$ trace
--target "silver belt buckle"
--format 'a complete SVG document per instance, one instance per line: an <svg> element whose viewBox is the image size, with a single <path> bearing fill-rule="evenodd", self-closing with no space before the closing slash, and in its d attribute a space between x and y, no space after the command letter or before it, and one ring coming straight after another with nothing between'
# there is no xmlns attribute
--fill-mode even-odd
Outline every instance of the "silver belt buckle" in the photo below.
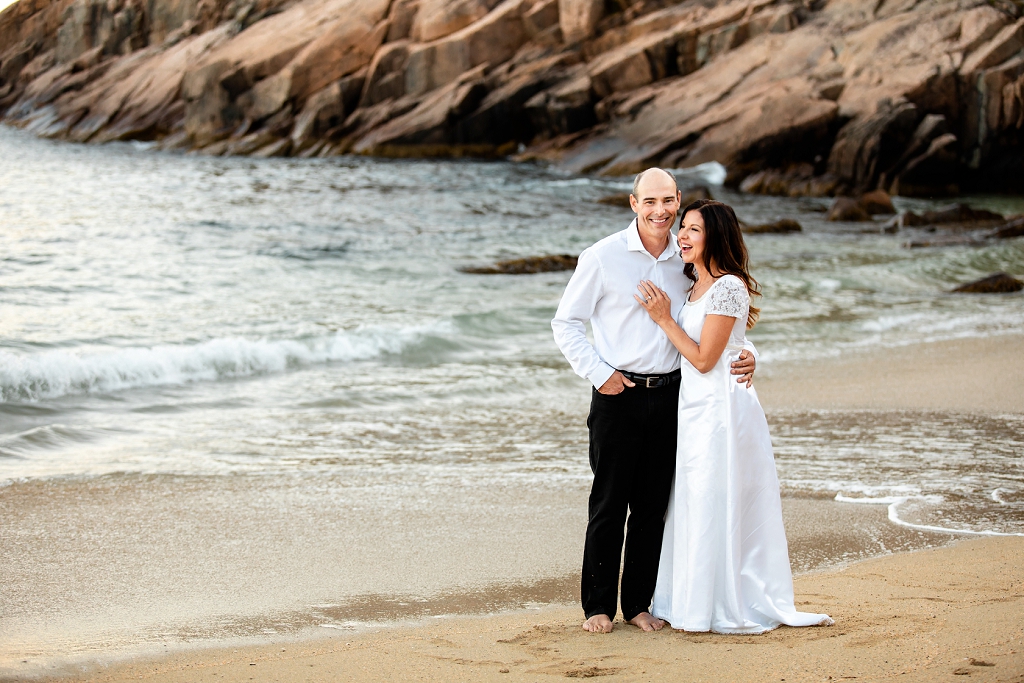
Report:
<svg viewBox="0 0 1024 683"><path fill-rule="evenodd" d="M647 378L646 376L645 384L646 384L645 388L652 388L651 382L652 380L656 380L657 378L649 376Z"/></svg>

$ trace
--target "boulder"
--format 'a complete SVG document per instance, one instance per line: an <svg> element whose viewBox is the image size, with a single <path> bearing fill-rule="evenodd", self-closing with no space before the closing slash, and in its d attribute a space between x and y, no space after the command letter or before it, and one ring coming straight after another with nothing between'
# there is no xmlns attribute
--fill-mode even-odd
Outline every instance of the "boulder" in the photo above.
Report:
<svg viewBox="0 0 1024 683"><path fill-rule="evenodd" d="M523 14L523 24L530 37L535 38L543 32L559 24L559 0L540 0Z"/></svg>
<svg viewBox="0 0 1024 683"><path fill-rule="evenodd" d="M697 186L689 188L682 189L680 205L681 210L695 201L700 200L712 200L714 198L709 188L705 186Z"/></svg>
<svg viewBox="0 0 1024 683"><path fill-rule="evenodd" d="M801 188L814 178L814 167L810 164L805 163L801 164L794 164L786 169L764 169L745 177L739 184L739 190L749 193L782 196L794 196L807 194L803 192L799 192L793 188ZM736 179L731 179L734 183Z"/></svg>
<svg viewBox="0 0 1024 683"><path fill-rule="evenodd" d="M766 169L745 177L739 185L741 191L757 194L797 197L824 197L834 195L839 187L839 179L829 174L815 176L813 166L805 163L792 165L786 169Z"/></svg>
<svg viewBox="0 0 1024 683"><path fill-rule="evenodd" d="M389 29L384 43L388 43L411 38L412 28L419 11L420 0L394 0L391 4L387 18Z"/></svg>
<svg viewBox="0 0 1024 683"><path fill-rule="evenodd" d="M479 68L465 74L456 81L430 95L409 111L388 121L355 143L352 151L363 154L387 154L394 148L402 146L432 147L440 154L439 148L459 144L465 141L457 139L454 123L477 107L487 92L482 80L483 69Z"/></svg>
<svg viewBox="0 0 1024 683"><path fill-rule="evenodd" d="M1024 237L1024 216L1019 216L1010 219L1006 224L1000 227L993 232L992 237L999 239L1007 239L1011 238Z"/></svg>
<svg viewBox="0 0 1024 683"><path fill-rule="evenodd" d="M751 225L744 224L740 227L744 233L753 234L783 234L803 231L802 227L796 220L790 219L781 219L772 223L765 224Z"/></svg>
<svg viewBox="0 0 1024 683"><path fill-rule="evenodd" d="M521 13L525 4L524 0L505 0L484 18L450 35L430 43L410 47L405 80L405 92L410 95L417 96L450 83L469 70L481 65L489 64L496 65L510 59L529 37L523 24Z"/></svg>
<svg viewBox="0 0 1024 683"><path fill-rule="evenodd" d="M396 42L385 44L375 53L368 67L359 106L371 106L385 100L400 97L405 94L405 76L404 71L409 55L409 40L401 40Z"/></svg>
<svg viewBox="0 0 1024 683"><path fill-rule="evenodd" d="M877 186L881 174L890 172L911 140L921 117L918 108L909 101L894 104L888 103L882 105L877 112L855 118L839 131L828 160L828 171L837 177L848 182L855 191L862 191Z"/></svg>
<svg viewBox="0 0 1024 683"><path fill-rule="evenodd" d="M336 146L337 153L342 154L350 152L354 144L378 127L397 117L401 116L416 108L421 101L417 99L407 96L394 100L388 100L373 106L364 108L359 108L348 115L344 123L332 132L332 137L337 137L341 140Z"/></svg>
<svg viewBox="0 0 1024 683"><path fill-rule="evenodd" d="M866 193L860 197L859 202L869 215L891 214L895 214L896 211L888 194L883 190L877 190Z"/></svg>
<svg viewBox="0 0 1024 683"><path fill-rule="evenodd" d="M615 93L630 91L665 77L670 74L669 67L674 64L674 44L679 38L677 31L669 30L645 36L602 55L590 63L588 70L595 92L600 99Z"/></svg>
<svg viewBox="0 0 1024 683"><path fill-rule="evenodd" d="M378 18L383 12L370 12L362 15L349 16L327 27L319 37L298 53L282 72L290 72L291 79L290 96L301 102L330 83L351 74L368 65L387 34L387 23ZM378 11L387 4L381 1Z"/></svg>
<svg viewBox="0 0 1024 683"><path fill-rule="evenodd" d="M625 193L616 193L618 194L604 196L598 199L597 203L611 206L615 206L624 208L631 209L631 203L630 201L631 193L627 192Z"/></svg>
<svg viewBox="0 0 1024 683"><path fill-rule="evenodd" d="M261 21L241 33L230 35L193 64L186 75L182 94L188 105L185 125L189 133L205 140L226 128L233 128L244 116L258 122L281 110L293 100L300 105L312 94L329 84L366 66L386 34L384 18L389 3L385 0L324 0L318 12L311 12L302 2Z"/></svg>
<svg viewBox="0 0 1024 683"><path fill-rule="evenodd" d="M19 75L26 66L34 59L38 45L31 43L22 43L6 53L2 61L0 61L0 83L13 83L17 81Z"/></svg>
<svg viewBox="0 0 1024 683"><path fill-rule="evenodd" d="M486 95L475 110L459 122L457 136L459 140L500 145L512 141L526 143L533 139L538 133L526 111L526 104L539 92L555 83L564 76L563 64L568 59L563 55L555 55L517 65L508 73L490 75L486 81L499 84Z"/></svg>
<svg viewBox="0 0 1024 683"><path fill-rule="evenodd" d="M1024 50L1024 17L1013 24L1005 26L988 41L966 58L960 68L960 74L971 74L997 65Z"/></svg>
<svg viewBox="0 0 1024 683"><path fill-rule="evenodd" d="M959 39L956 45L957 49L967 55L971 54L997 34L1009 21L1009 17L1004 13L990 6L980 6L967 11L960 20L959 31Z"/></svg>
<svg viewBox="0 0 1024 683"><path fill-rule="evenodd" d="M831 221L848 222L867 221L871 221L871 216L857 200L851 197L839 196L834 199L827 216L826 220Z"/></svg>
<svg viewBox="0 0 1024 683"><path fill-rule="evenodd" d="M530 274L571 270L576 268L578 258L570 255L553 255L549 256L531 257L497 262L493 266L460 268L461 272L472 274Z"/></svg>
<svg viewBox="0 0 1024 683"><path fill-rule="evenodd" d="M591 37L594 33L597 26L603 16L604 8L604 0L558 0L559 25L565 42L570 44L577 43Z"/></svg>
<svg viewBox="0 0 1024 683"><path fill-rule="evenodd" d="M1021 291L1024 287L1024 282L1004 272L997 272L985 278L959 286L952 290L953 292L970 293L1009 293Z"/></svg>
<svg viewBox="0 0 1024 683"><path fill-rule="evenodd" d="M957 181L960 175L962 165L957 152L957 137L951 133L934 138L924 153L912 159L895 175L891 188L892 194L914 197L931 197L952 196L958 194L960 189Z"/></svg>
<svg viewBox="0 0 1024 683"><path fill-rule="evenodd" d="M292 147L292 141L288 138L282 138L263 147L252 153L251 156L259 158L282 157L288 155Z"/></svg>
<svg viewBox="0 0 1024 683"><path fill-rule="evenodd" d="M246 153L265 127L276 137L255 149L302 155L340 154L381 131L376 148L395 155L406 143L413 154L493 153L521 143L533 145L517 158L544 159L566 170L620 175L652 166L687 167L714 160L727 166L727 184L755 192L794 196L857 195L877 189L909 196L934 196L966 190L1024 191L1024 22L1017 0L845 0L830 2L757 0L260 0L21 0L0 13L0 115L36 134L78 140L169 138L169 147L192 146L210 153ZM341 114L320 100L320 93L338 84ZM480 67L474 86L461 89L463 75ZM187 62L174 49L189 45Z"/></svg>
<svg viewBox="0 0 1024 683"><path fill-rule="evenodd" d="M653 83L634 91L613 109L602 140L586 138L565 153L567 168L579 167L574 158L588 154L587 146L611 147L607 141L618 140L621 150L594 170L611 175L634 173L649 166L686 167L717 160L732 171L745 170L744 177L760 168L777 168L818 157L828 146L840 110L835 102L819 99L811 82L794 74L794 65L804 63L825 46L819 37L809 34L800 41L787 41L779 34L764 34L725 54L690 74Z"/></svg>
<svg viewBox="0 0 1024 683"><path fill-rule="evenodd" d="M926 152L934 139L949 133L948 119L942 114L926 114L918 125L905 148L903 153L894 166L893 177L906 167L909 162Z"/></svg>
<svg viewBox="0 0 1024 683"><path fill-rule="evenodd" d="M344 111L340 84L336 82L327 86L309 98L296 118L290 137L294 151L301 151L315 143L317 138L323 136L326 132L339 125L344 121Z"/></svg>
<svg viewBox="0 0 1024 683"><path fill-rule="evenodd" d="M984 243L982 238L977 235L944 235L926 239L911 240L902 245L908 248L923 248L942 247L965 246L979 246Z"/></svg>
<svg viewBox="0 0 1024 683"><path fill-rule="evenodd" d="M181 123L186 107L178 97L186 70L199 54L222 38L223 34L215 31L182 42L167 49L149 48L118 60L106 60L89 69L72 75L69 80L81 75L85 81L77 90L64 92L56 102L62 117L69 127L65 135L73 140L102 142L121 139L154 139L166 134Z"/></svg>
<svg viewBox="0 0 1024 683"><path fill-rule="evenodd" d="M977 223L984 224L978 227L985 227L993 221L1003 221L1004 217L1000 214L982 209L974 209L965 204L957 203L935 210L923 212L919 215L912 212L903 213L903 226L926 226L950 224L968 224Z"/></svg>
<svg viewBox="0 0 1024 683"><path fill-rule="evenodd" d="M594 97L590 79L585 74L566 80L550 89L537 93L524 104L524 109L533 127L540 132L542 137L570 134L589 128L597 122L593 105Z"/></svg>
<svg viewBox="0 0 1024 683"><path fill-rule="evenodd" d="M412 24L410 35L415 42L427 43L449 35L483 18L499 4L500 0L420 0L418 9Z"/></svg>
<svg viewBox="0 0 1024 683"><path fill-rule="evenodd" d="M269 130L263 129L226 142L223 148L225 155L249 155L280 140L278 136Z"/></svg>

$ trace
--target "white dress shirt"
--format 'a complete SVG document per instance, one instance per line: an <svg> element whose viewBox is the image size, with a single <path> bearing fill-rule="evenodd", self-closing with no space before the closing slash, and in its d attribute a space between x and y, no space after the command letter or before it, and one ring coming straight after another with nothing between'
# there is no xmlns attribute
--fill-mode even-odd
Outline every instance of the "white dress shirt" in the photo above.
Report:
<svg viewBox="0 0 1024 683"><path fill-rule="evenodd" d="M628 228L601 240L581 253L576 269L567 286L551 324L556 343L576 373L599 388L608 380L616 369L641 374L664 374L680 368L680 354L661 329L633 297L641 280L650 280L667 293L671 301L672 317L677 320L693 283L685 276L675 236L670 234L668 246L657 259L643 247L635 218ZM594 345L586 337L586 321L591 323L594 335ZM757 356L753 344L746 340L744 346Z"/></svg>
<svg viewBox="0 0 1024 683"><path fill-rule="evenodd" d="M635 219L627 229L603 239L581 253L577 267L566 288L552 323L555 341L575 372L599 388L607 381L616 369L643 374L664 374L680 368L680 355L664 333L633 297L641 280L650 280L667 293L671 300L672 316L677 319L692 283L684 274L675 237L670 234L668 246L657 259L644 248ZM586 321L591 323L595 340L592 346L586 336Z"/></svg>

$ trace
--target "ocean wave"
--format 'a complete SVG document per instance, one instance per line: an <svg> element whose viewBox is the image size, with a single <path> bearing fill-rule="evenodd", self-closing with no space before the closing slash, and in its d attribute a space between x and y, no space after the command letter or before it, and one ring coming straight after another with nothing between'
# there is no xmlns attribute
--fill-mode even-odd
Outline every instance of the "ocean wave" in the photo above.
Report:
<svg viewBox="0 0 1024 683"><path fill-rule="evenodd" d="M839 493L834 497L837 502L857 504L886 505L888 519L895 524L916 530L942 533L987 536L1011 536L1024 537L1024 533L1010 532L1002 532L994 530L983 530L961 529L931 525L913 523L901 519L899 515L899 506L913 500L918 500L936 504L942 502L941 496L891 496L874 498L870 497L850 497Z"/></svg>
<svg viewBox="0 0 1024 683"><path fill-rule="evenodd" d="M73 444L83 443L102 437L113 430L85 429L58 423L45 425L8 435L0 436L0 459L24 459L34 451L58 448Z"/></svg>
<svg viewBox="0 0 1024 683"><path fill-rule="evenodd" d="M367 329L341 332L318 338L271 340L251 340L243 338L220 338L192 345L161 345L150 347L133 347L87 352L56 350L27 354L0 351L0 403L29 402L76 394L113 392L128 389L253 376L284 371L293 368L330 362L365 360L384 355L401 353L429 334L430 330L425 328Z"/></svg>
<svg viewBox="0 0 1024 683"><path fill-rule="evenodd" d="M726 168L718 162L713 161L700 164L693 167L671 169L673 174L680 180L690 180L703 181L711 185L720 186L724 184L727 174Z"/></svg>

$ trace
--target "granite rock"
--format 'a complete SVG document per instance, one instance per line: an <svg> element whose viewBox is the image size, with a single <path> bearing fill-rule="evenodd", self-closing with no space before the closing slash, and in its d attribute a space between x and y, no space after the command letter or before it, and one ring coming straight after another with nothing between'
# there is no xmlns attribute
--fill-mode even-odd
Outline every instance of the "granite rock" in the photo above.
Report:
<svg viewBox="0 0 1024 683"><path fill-rule="evenodd" d="M515 158L549 162L569 171L625 176L652 165L676 168L717 160L727 168L727 184L750 192L791 196L869 195L940 196L967 190L1024 191L1024 23L1018 2L987 0L633 0L20 0L0 13L0 112L4 120L41 135L80 141L168 138L167 146L227 154L404 153L450 155L522 149ZM264 129L276 137L254 149Z"/></svg>

